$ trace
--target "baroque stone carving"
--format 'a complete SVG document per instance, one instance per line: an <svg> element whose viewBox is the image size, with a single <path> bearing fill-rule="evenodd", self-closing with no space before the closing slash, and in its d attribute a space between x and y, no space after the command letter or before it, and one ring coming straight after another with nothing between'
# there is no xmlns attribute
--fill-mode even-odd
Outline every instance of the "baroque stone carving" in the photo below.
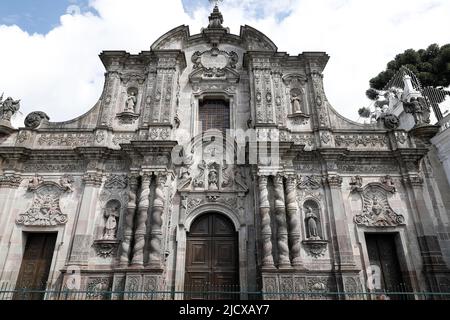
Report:
<svg viewBox="0 0 450 320"><path fill-rule="evenodd" d="M208 165L208 186L209 190L218 190L219 188L219 180L218 173L219 165L216 163L212 163Z"/></svg>
<svg viewBox="0 0 450 320"><path fill-rule="evenodd" d="M73 177L67 174L66 174L61 177L59 182L64 191L69 192L73 192L74 190L73 185L74 181Z"/></svg>
<svg viewBox="0 0 450 320"><path fill-rule="evenodd" d="M363 208L362 213L356 215L354 218L355 224L374 227L386 227L404 225L405 221L404 217L394 212L388 201L387 193L394 193L395 187L386 185L379 183L370 183L359 191L363 201Z"/></svg>
<svg viewBox="0 0 450 320"><path fill-rule="evenodd" d="M425 100L425 98L421 97L416 98L412 97L409 102L407 101L403 101L403 106L406 113L410 113L413 117L415 122L416 127L420 126L429 125L430 123L430 108Z"/></svg>
<svg viewBox="0 0 450 320"><path fill-rule="evenodd" d="M125 189L128 185L128 176L124 175L117 175L113 174L109 176L108 177L105 182L104 187L106 189Z"/></svg>
<svg viewBox="0 0 450 320"><path fill-rule="evenodd" d="M56 226L65 224L68 220L67 214L62 214L59 203L61 194L66 190L57 184L50 182L43 182L42 178L36 176L31 182L28 190L34 192L34 198L31 207L24 213L19 215L16 221L17 225L34 226Z"/></svg>
<svg viewBox="0 0 450 320"><path fill-rule="evenodd" d="M15 100L10 97L9 97L3 101L3 93L0 99L0 121L4 121L8 123L11 121L11 117L19 111L20 107L20 100Z"/></svg>
<svg viewBox="0 0 450 320"><path fill-rule="evenodd" d="M274 187L275 209L275 217L277 228L277 235L278 257L278 263L279 267L290 267L289 255L288 238L288 234L286 216L285 200L284 193L284 183L282 174L277 174L274 178Z"/></svg>
<svg viewBox="0 0 450 320"><path fill-rule="evenodd" d="M166 196L164 191L164 187L167 181L167 173L159 173L156 178L155 198L154 199L152 211L151 239L150 242L150 257L149 255L150 264L154 267L161 267L161 252L162 230L162 223L163 225L162 217L165 207L166 200Z"/></svg>
<svg viewBox="0 0 450 320"><path fill-rule="evenodd" d="M44 120L49 122L50 118L49 117L46 113L39 111L38 111L28 114L24 121L25 127L31 129L35 129L39 127Z"/></svg>
<svg viewBox="0 0 450 320"><path fill-rule="evenodd" d="M354 135L335 135L335 141L337 146L354 147L358 147L361 145L365 147L369 146L374 147L378 146L387 147L388 139L386 135L362 135L356 134Z"/></svg>
<svg viewBox="0 0 450 320"><path fill-rule="evenodd" d="M66 134L62 133L56 134L41 134L37 140L39 145L54 146L52 145L61 146L75 147L82 146L88 146L93 144L95 137L92 133L70 133Z"/></svg>
<svg viewBox="0 0 450 320"><path fill-rule="evenodd" d="M190 185L192 181L192 177L190 175L190 171L188 166L184 166L180 168L180 172L178 178L177 190L189 189Z"/></svg>
<svg viewBox="0 0 450 320"><path fill-rule="evenodd" d="M22 181L22 180L21 176L17 175L12 175L8 176L2 175L0 177L0 188L18 188L20 185Z"/></svg>
<svg viewBox="0 0 450 320"><path fill-rule="evenodd" d="M298 213L297 197L296 188L296 176L291 174L286 176L286 181L285 185L287 210L287 218L289 227L289 231L290 253L292 257L292 265L300 265L301 256L300 255L300 221Z"/></svg>
<svg viewBox="0 0 450 320"><path fill-rule="evenodd" d="M150 204L149 200L150 192L150 182L151 178L149 174L144 173L141 180L141 190L138 201L137 216L135 224L136 228L134 234L134 238L135 242L133 252L132 264L138 266L143 266L144 254L145 238L147 227L146 229L146 224L148 215L148 211Z"/></svg>
<svg viewBox="0 0 450 320"><path fill-rule="evenodd" d="M271 238L272 234L271 225L270 210L270 206L268 198L268 192L267 185L268 181L267 176L259 176L259 203L261 219L261 223L262 247L262 263L263 267L268 268L273 268L274 264L272 252L272 245Z"/></svg>
<svg viewBox="0 0 450 320"><path fill-rule="evenodd" d="M354 191L360 189L362 186L362 177L358 175L357 176L351 177L350 186L351 186L351 190Z"/></svg>
<svg viewBox="0 0 450 320"><path fill-rule="evenodd" d="M200 170L199 174L195 177L194 182L193 184L194 188L204 188L205 186L205 176L204 178L206 167L206 163L203 159L202 161L199 165L198 163L198 169Z"/></svg>
<svg viewBox="0 0 450 320"><path fill-rule="evenodd" d="M219 50L216 46L211 49L203 52L197 51L192 55L191 60L193 64L193 71L189 77L193 82L197 82L196 78L221 78L229 76L232 78L239 79L239 74L233 69L236 69L236 65L239 60L237 53L233 51L227 52L223 50Z"/></svg>
<svg viewBox="0 0 450 320"><path fill-rule="evenodd" d="M107 292L110 290L111 282L110 278L107 278L104 277L100 278L93 278L89 279L89 281L87 285L87 299L102 300L106 300L108 296Z"/></svg>
<svg viewBox="0 0 450 320"><path fill-rule="evenodd" d="M310 176L299 176L298 179L297 188L302 189L317 189L321 188L322 184L322 180L320 176L312 175Z"/></svg>
<svg viewBox="0 0 450 320"><path fill-rule="evenodd" d="M120 264L123 266L127 266L129 261L130 248L130 244L132 239L133 228L133 224L135 216L137 203L137 192L139 184L139 175L134 172L129 175L129 181L128 202L124 220L123 238L121 246Z"/></svg>

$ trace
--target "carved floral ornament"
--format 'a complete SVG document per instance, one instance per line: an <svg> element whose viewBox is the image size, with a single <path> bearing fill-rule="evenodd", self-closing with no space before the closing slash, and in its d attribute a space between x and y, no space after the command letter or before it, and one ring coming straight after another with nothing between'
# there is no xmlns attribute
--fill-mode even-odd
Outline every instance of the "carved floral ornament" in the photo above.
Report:
<svg viewBox="0 0 450 320"><path fill-rule="evenodd" d="M28 191L35 193L31 207L24 213L19 215L15 222L19 225L32 226L53 226L62 225L66 223L68 219L67 215L63 213L60 208L60 198L62 194L72 192L73 190L73 178L67 174L63 176L58 183L51 181L44 181L44 179L36 174L33 178L29 180Z"/></svg>
<svg viewBox="0 0 450 320"><path fill-rule="evenodd" d="M397 191L389 175L381 178L381 182L372 182L363 187L360 187L361 181L353 180L352 192L358 192L361 196L363 204L362 212L358 214L354 217L354 222L359 225L371 227L393 227L403 225L405 224L404 216L396 213L391 207L388 200L388 194L393 194Z"/></svg>

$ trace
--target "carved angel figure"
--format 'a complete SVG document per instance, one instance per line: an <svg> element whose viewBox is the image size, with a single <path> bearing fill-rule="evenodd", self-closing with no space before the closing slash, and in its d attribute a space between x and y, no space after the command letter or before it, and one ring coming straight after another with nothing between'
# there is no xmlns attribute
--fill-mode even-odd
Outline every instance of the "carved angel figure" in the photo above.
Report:
<svg viewBox="0 0 450 320"><path fill-rule="evenodd" d="M192 176L191 178L190 173L189 168L188 168L184 166L182 168L181 166L179 177L178 189L183 189L189 187L191 180L192 182Z"/></svg>
<svg viewBox="0 0 450 320"><path fill-rule="evenodd" d="M8 121L9 122L10 121L12 116L20 109L20 100L14 100L10 97L9 96L6 100L2 101L3 97L3 94L0 98L0 120Z"/></svg>
<svg viewBox="0 0 450 320"><path fill-rule="evenodd" d="M28 190L34 190L43 182L43 178L37 174L35 174L35 176L29 180Z"/></svg>
<svg viewBox="0 0 450 320"><path fill-rule="evenodd" d="M72 184L74 181L72 177L68 175L63 175L60 180L60 184L65 190L69 192L73 192L74 190Z"/></svg>
<svg viewBox="0 0 450 320"><path fill-rule="evenodd" d="M202 53L200 51L196 51L192 56L191 60L193 64L193 69L197 69L201 68L201 57Z"/></svg>
<svg viewBox="0 0 450 320"><path fill-rule="evenodd" d="M236 52L232 51L229 53L230 61L229 59L229 64L230 68L231 68L235 69L237 64L239 60L238 54Z"/></svg>
<svg viewBox="0 0 450 320"><path fill-rule="evenodd" d="M203 159L202 161L198 166L200 172L194 180L194 187L199 188L203 188L204 186L204 175L206 167L206 163Z"/></svg>

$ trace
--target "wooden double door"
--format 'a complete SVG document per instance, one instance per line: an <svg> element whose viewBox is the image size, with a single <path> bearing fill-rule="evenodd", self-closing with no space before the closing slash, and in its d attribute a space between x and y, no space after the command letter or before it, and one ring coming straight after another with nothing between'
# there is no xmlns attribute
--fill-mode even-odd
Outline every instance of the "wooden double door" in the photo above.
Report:
<svg viewBox="0 0 450 320"><path fill-rule="evenodd" d="M185 286L185 299L239 299L239 286L238 251L238 236L233 224L228 218L220 214L214 213L210 213L201 216L194 221L188 234L187 239Z"/></svg>
<svg viewBox="0 0 450 320"><path fill-rule="evenodd" d="M406 295L400 294L402 292L408 291L408 288L403 278L399 262L395 241L395 234L366 234L365 236L370 264L378 267L380 274L380 286L379 291L385 292L392 299L406 299Z"/></svg>
<svg viewBox="0 0 450 320"><path fill-rule="evenodd" d="M40 300L44 298L55 246L57 233L28 233L24 254L21 265L13 299L17 300L21 299L30 300Z"/></svg>

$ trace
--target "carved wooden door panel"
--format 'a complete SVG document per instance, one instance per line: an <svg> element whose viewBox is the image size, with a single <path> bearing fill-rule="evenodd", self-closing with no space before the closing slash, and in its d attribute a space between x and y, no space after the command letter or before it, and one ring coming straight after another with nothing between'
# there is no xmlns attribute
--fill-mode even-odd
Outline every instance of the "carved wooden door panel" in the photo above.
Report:
<svg viewBox="0 0 450 320"><path fill-rule="evenodd" d="M238 264L237 235L231 222L225 217L218 214L209 214L200 217L193 224L187 239L187 252L186 265L185 288L186 293L185 298L190 299L229 299L238 298L237 295L222 293L224 292L239 291L238 278Z"/></svg>
<svg viewBox="0 0 450 320"><path fill-rule="evenodd" d="M406 285L403 281L396 248L394 234L366 234L366 241L370 263L371 265L375 265L379 267L381 272L380 276L381 290L388 292L404 292L406 289ZM386 294L392 299L404 299L406 295L396 294Z"/></svg>
<svg viewBox="0 0 450 320"><path fill-rule="evenodd" d="M18 290L24 289L36 291L45 291L50 270L53 255L56 241L56 233L29 233L27 236L27 240L18 278L15 289ZM20 292L16 292L13 299L40 300L44 298L44 292L32 292L24 294Z"/></svg>

